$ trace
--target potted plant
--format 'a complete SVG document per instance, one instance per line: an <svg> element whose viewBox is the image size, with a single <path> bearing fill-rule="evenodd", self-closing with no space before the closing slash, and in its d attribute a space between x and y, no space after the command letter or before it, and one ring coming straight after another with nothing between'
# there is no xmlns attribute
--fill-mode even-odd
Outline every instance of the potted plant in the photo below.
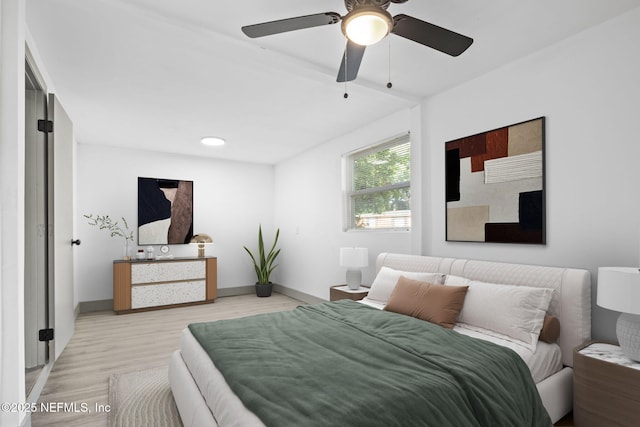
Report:
<svg viewBox="0 0 640 427"><path fill-rule="evenodd" d="M123 224L121 227L117 220L115 222L107 215L102 216L93 214L87 215L83 215L87 220L89 225L98 227L99 229L108 231L111 237L121 237L125 239L124 260L130 260L129 246L129 242L133 242L134 239L133 232L129 230L128 224L124 217L121 217Z"/></svg>
<svg viewBox="0 0 640 427"><path fill-rule="evenodd" d="M257 258L245 245L244 248L252 259L257 278L257 281L255 285L256 295L259 297L267 297L271 295L272 289L272 284L269 279L271 273L277 266L274 262L281 250L275 248L279 237L279 229L277 229L274 241L268 253L265 253L265 248L262 234L261 225L259 226L258 241L258 251Z"/></svg>

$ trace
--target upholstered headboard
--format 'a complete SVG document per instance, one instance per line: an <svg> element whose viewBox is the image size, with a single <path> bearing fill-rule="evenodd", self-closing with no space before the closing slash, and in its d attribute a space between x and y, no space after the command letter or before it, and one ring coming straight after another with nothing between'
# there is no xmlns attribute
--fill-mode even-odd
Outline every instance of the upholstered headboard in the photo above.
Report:
<svg viewBox="0 0 640 427"><path fill-rule="evenodd" d="M563 356L563 363L567 366L573 366L573 349L591 338L591 285L590 272L586 270L576 269L459 259L386 253L382 253L377 257L376 264L377 271L383 266L403 271L436 272L464 277L474 280L503 284L550 288L555 290L548 313L559 318L561 327L560 336L558 340Z"/></svg>

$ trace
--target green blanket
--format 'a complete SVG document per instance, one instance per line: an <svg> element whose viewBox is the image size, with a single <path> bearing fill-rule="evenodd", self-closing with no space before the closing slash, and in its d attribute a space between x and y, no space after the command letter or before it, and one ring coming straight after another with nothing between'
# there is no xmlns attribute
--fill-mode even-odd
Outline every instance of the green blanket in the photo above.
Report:
<svg viewBox="0 0 640 427"><path fill-rule="evenodd" d="M375 309L347 300L303 306L290 311L206 323L190 324L189 328L246 407L254 413L268 426L456 426L551 426L551 421L543 406L527 366L515 352L487 342L471 338L415 318Z"/></svg>

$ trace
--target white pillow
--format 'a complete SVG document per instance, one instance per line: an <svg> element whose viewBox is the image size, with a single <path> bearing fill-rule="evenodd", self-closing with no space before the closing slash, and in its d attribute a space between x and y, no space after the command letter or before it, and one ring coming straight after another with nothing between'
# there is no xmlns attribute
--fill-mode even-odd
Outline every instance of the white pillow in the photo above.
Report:
<svg viewBox="0 0 640 427"><path fill-rule="evenodd" d="M470 282L471 284L471 279L465 278L460 276L450 275L446 275L443 283L446 285L457 286L468 286Z"/></svg>
<svg viewBox="0 0 640 427"><path fill-rule="evenodd" d="M441 284L445 275L438 273L429 273L409 272L397 270L386 267L382 267L374 280L366 298L382 302L386 304L400 277L402 276L423 282L427 282L435 284Z"/></svg>
<svg viewBox="0 0 640 427"><path fill-rule="evenodd" d="M475 281L470 281L463 307L458 318L458 322L494 331L519 341L532 351L535 349L543 322L553 294L553 289L497 284Z"/></svg>

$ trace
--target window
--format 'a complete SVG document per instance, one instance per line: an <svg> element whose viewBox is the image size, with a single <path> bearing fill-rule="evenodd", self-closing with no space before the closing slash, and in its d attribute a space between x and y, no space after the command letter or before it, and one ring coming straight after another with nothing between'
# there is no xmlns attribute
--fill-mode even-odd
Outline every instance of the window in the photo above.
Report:
<svg viewBox="0 0 640 427"><path fill-rule="evenodd" d="M368 229L383 230L409 230L411 226L410 195L410 144L409 133L402 136L366 149L348 154L345 158L346 206L346 230L364 230Z"/></svg>

